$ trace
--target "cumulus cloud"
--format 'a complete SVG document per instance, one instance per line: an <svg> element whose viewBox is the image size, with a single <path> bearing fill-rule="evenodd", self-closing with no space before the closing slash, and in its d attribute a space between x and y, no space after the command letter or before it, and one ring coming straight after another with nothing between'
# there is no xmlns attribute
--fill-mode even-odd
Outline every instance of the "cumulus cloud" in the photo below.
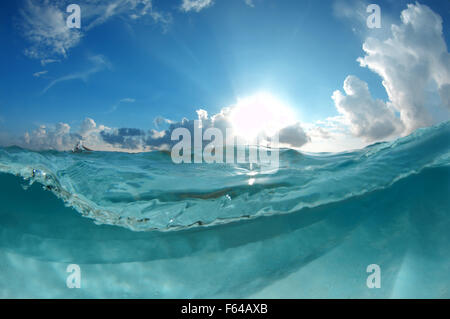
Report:
<svg viewBox="0 0 450 319"><path fill-rule="evenodd" d="M130 128L111 128L104 125L98 125L92 118L86 118L81 124L78 129L73 129L68 123L59 123L55 125L41 125L36 129L30 132L27 132L19 139L8 137L9 142L2 141L2 145L17 145L24 148L35 150L51 150L66 151L71 150L81 141L85 147L98 151L142 152L157 149L167 149L169 144L171 144L170 135L166 137L166 131L160 131L153 130L145 131L140 129ZM183 121L181 125L186 124Z"/></svg>
<svg viewBox="0 0 450 319"><path fill-rule="evenodd" d="M41 149L62 150L66 150L69 144L72 148L80 139L80 135L70 132L70 126L65 123L59 123L51 126L42 125L37 129L29 133L25 133L22 143L20 145L28 148L40 150Z"/></svg>
<svg viewBox="0 0 450 319"><path fill-rule="evenodd" d="M450 110L450 56L443 35L442 19L427 6L416 3L408 5L401 13L401 25L391 24L390 28L384 27L382 34L368 36L362 45L366 56L356 59L362 67L367 67L381 77L389 99L387 102L372 98L367 83L354 76L348 76L344 83L344 93L336 91L332 95L337 111L341 114L322 128L330 133L331 138L336 137L335 129L336 125L348 128L352 136L361 138L367 142L372 142L408 134L418 128L430 125L443 120L442 115ZM360 1L352 1L356 6L355 12L349 5L349 1L341 0L335 2L335 14L342 17L351 18L360 23L365 23L366 15L363 10L366 6L366 2ZM383 16L383 26L388 25L389 18ZM311 136L318 137L318 131L310 131ZM432 115L434 109L434 114L439 114L440 118L433 119ZM440 108L445 113L437 112L434 108ZM436 100L441 101L437 107ZM333 127L328 126L333 121Z"/></svg>
<svg viewBox="0 0 450 319"><path fill-rule="evenodd" d="M108 21L113 17L118 16L125 19L137 20L142 18L149 17L156 23L162 24L164 31L171 22L171 15L155 10L151 0L113 0L109 1L95 0L86 0L76 2L81 8L82 29L67 28L66 21L69 14L66 11L66 7L73 2L65 0L26 0L20 12L20 28L25 38L30 42L30 46L25 50L25 54L32 58L40 59L43 65L59 61L55 57L66 57L69 50L79 44L82 38L87 31Z"/></svg>
<svg viewBox="0 0 450 319"><path fill-rule="evenodd" d="M400 114L400 118L405 126L405 133L409 133L418 128L429 125L434 122L429 112L428 106L430 102L428 98L430 89L435 87L435 94L441 98L441 106L445 107L450 111L450 55L443 34L443 25L442 18L427 6L416 3L410 4L401 12L401 25L391 25L389 38L382 41L372 37L368 38L363 45L365 56L358 59L361 66L366 67L378 74L382 79L392 106Z"/></svg>
<svg viewBox="0 0 450 319"><path fill-rule="evenodd" d="M92 149L99 150L110 151L114 151L114 147L103 139L103 135L109 134L114 131L114 129L100 124L99 126L92 118L86 118L81 124L77 133L77 136L79 136L84 145ZM72 149L74 145L66 145L66 149Z"/></svg>
<svg viewBox="0 0 450 319"><path fill-rule="evenodd" d="M164 124L168 126L166 129L160 131L152 129L147 132L135 129L118 129L111 131L107 134L102 134L103 140L118 147L126 146L126 148L131 148L144 150L153 149L170 149L177 141L171 141L172 132L178 128L184 128L188 130L193 140L195 129L199 129L203 132L210 128L216 128L220 130L225 139L223 143L235 143L237 135L233 128L233 120L232 115L233 107L225 107L219 113L209 116L207 111L203 109L197 109L197 119L190 119L184 118L178 122L171 121L163 118L158 118L155 120L159 125ZM299 123L282 128L277 132L280 144L284 146L298 148L309 142L309 138ZM267 136L262 132L259 136L258 143L264 144L274 136ZM241 139L242 144L247 142ZM204 141L205 145L210 141Z"/></svg>
<svg viewBox="0 0 450 319"><path fill-rule="evenodd" d="M174 122L169 119L164 118L164 117L159 116L155 118L153 122L154 126L158 129L165 125L169 125Z"/></svg>
<svg viewBox="0 0 450 319"><path fill-rule="evenodd" d="M83 138L87 136L96 129L97 126L94 120L89 118L86 118L82 123L80 127L80 134Z"/></svg>
<svg viewBox="0 0 450 319"><path fill-rule="evenodd" d="M344 86L345 95L339 91L335 91L332 97L339 113L343 115L348 124L350 125L351 131L355 136L364 138L368 141L373 141L383 139L403 131L403 126L399 118L397 118L392 107L381 100L372 98L367 83L354 76L349 76L345 79Z"/></svg>
<svg viewBox="0 0 450 319"><path fill-rule="evenodd" d="M292 125L284 128L279 131L279 143L284 144L289 146L298 148L309 142L310 140L309 136L308 136L299 123Z"/></svg>
<svg viewBox="0 0 450 319"><path fill-rule="evenodd" d="M193 11L198 12L212 5L213 4L213 0L183 0L182 4L181 5L181 9L186 12Z"/></svg>
<svg viewBox="0 0 450 319"><path fill-rule="evenodd" d="M210 117L205 109L197 109L197 119L191 119L184 118L180 121L176 122L159 117L154 121L159 125L167 125L166 129L159 130L155 129L145 130L134 128L111 128L104 125L98 125L93 119L87 118L83 121L77 130L73 130L68 124L62 123L51 126L43 125L30 133L26 133L18 145L25 148L34 149L72 150L80 140L87 148L99 151L112 151L141 152L155 150L169 150L178 142L171 139L173 131L179 128L185 128L190 132L193 144L194 132L197 128L203 133L210 128L217 128L225 139L223 144L234 143L248 143L242 139L238 139L233 128L232 115L234 106L224 108L218 113ZM298 148L309 142L310 139L299 123L295 123L282 128L277 132L280 144L284 147L291 147ZM274 136L268 136L261 133L258 143L264 145ZM204 146L211 141L204 141Z"/></svg>
<svg viewBox="0 0 450 319"><path fill-rule="evenodd" d="M63 151L72 150L78 142L82 141L85 146L101 151L116 151L114 145L104 140L102 136L114 131L114 129L101 125L97 125L93 119L86 118L81 124L78 130L74 130L68 123L59 123L55 125L41 125L36 129L30 132L26 132L23 137L17 140L14 140L14 144L24 148L35 150L54 150ZM137 151L132 149L127 150L125 145L119 149L125 151Z"/></svg>
<svg viewBox="0 0 450 319"><path fill-rule="evenodd" d="M100 132L103 141L114 146L115 147L124 149L145 150L146 148L145 142L146 136L146 132L142 130L134 128L121 128L117 129L114 129L109 132L103 131Z"/></svg>

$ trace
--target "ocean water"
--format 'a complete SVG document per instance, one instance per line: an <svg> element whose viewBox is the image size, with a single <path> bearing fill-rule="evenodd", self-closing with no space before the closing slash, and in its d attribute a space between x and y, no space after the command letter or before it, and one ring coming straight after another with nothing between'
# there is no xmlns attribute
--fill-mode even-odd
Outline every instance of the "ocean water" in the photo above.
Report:
<svg viewBox="0 0 450 319"><path fill-rule="evenodd" d="M79 153L49 151L36 152L15 148L0 148L0 298L11 298L311 298L450 298L450 121L436 126L418 130L411 135L388 143L379 143L360 150L336 154L307 154L291 150L280 150L280 166L277 172L243 164L173 164L169 153L157 152L134 154L97 152ZM69 264L78 264L81 270L81 288L69 289L66 284ZM368 289L366 267L371 264L380 265L381 288Z"/></svg>

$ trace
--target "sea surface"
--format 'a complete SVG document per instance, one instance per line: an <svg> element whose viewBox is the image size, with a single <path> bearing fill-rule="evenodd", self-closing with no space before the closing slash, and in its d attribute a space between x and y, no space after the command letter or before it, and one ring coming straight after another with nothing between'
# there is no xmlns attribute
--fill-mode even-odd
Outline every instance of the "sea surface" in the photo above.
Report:
<svg viewBox="0 0 450 319"><path fill-rule="evenodd" d="M49 151L36 152L13 147L0 149L0 298L450 298L450 121L436 126L422 129L395 141L375 144L360 150L334 154L330 153L312 154L286 149L279 150L279 170L268 170L257 165L241 164L174 164L168 152L135 153L87 152L80 153ZM381 288L367 288L367 265L380 265ZM66 284L69 264L79 264L81 288L68 288Z"/></svg>

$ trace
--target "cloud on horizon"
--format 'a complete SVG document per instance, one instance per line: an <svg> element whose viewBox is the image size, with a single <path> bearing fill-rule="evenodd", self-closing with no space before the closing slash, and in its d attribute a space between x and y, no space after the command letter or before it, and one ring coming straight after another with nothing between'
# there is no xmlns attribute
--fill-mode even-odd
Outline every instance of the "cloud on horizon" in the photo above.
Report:
<svg viewBox="0 0 450 319"><path fill-rule="evenodd" d="M21 138L17 140L16 145L33 150L50 149L62 151L72 149L80 141L90 149L101 151L114 151L137 152L156 150L170 150L178 141L171 141L172 132L178 128L186 128L193 138L195 128L200 128L203 133L209 128L217 128L227 140L223 143L235 143L234 138L238 137L234 131L231 119L234 106L223 108L220 112L212 116L202 109L197 110L198 119L190 120L185 118L178 122L173 121L159 117L155 119L155 129L145 130L134 128L111 128L104 125L98 125L93 119L87 118L82 122L78 130L73 130L68 123L59 123L55 125L42 125L32 132L28 132ZM299 122L282 128L278 131L280 146L298 148L308 143L310 139ZM261 132L258 137L258 143L263 143L273 137ZM158 126L167 125L166 129L158 130ZM247 142L254 143L255 139ZM205 145L211 141L204 141Z"/></svg>

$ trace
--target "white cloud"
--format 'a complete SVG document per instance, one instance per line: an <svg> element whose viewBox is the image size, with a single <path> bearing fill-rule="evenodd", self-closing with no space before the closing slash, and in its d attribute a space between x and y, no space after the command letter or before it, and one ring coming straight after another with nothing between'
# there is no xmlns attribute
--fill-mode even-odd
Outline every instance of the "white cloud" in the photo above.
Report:
<svg viewBox="0 0 450 319"><path fill-rule="evenodd" d="M86 118L82 123L80 127L80 131L79 132L81 136L82 137L84 138L88 136L93 132L96 130L97 126L94 120L89 118Z"/></svg>
<svg viewBox="0 0 450 319"><path fill-rule="evenodd" d="M102 134L106 134L111 132L115 130L104 125L97 125L95 121L90 118L86 118L81 124L78 133L77 131L77 136L79 136L79 140L83 141L83 145L89 148L97 150L108 151L113 151L116 149L102 139ZM74 145L67 145L67 149L72 149Z"/></svg>
<svg viewBox="0 0 450 319"><path fill-rule="evenodd" d="M89 57L89 61L92 63L92 67L83 71L79 72L72 73L58 78L52 81L43 91L43 93L47 92L51 88L58 83L66 81L75 80L80 80L87 81L90 76L103 70L111 68L111 66L107 59L102 55L97 55Z"/></svg>
<svg viewBox="0 0 450 319"><path fill-rule="evenodd" d="M112 107L110 111L106 113L108 113L113 112L117 110L121 104L126 103L134 103L135 101L135 99L131 98L123 98L114 105Z"/></svg>
<svg viewBox="0 0 450 319"><path fill-rule="evenodd" d="M117 130L101 125L97 125L94 119L86 118L80 126L79 130L73 130L68 123L59 123L55 125L42 125L34 131L28 132L17 142L13 143L21 147L34 150L51 150L66 151L74 149L78 142L82 141L84 146L100 151L122 151L131 152L142 151L146 149L133 148L127 149L125 144L117 146L110 143L104 140L103 136L111 133Z"/></svg>
<svg viewBox="0 0 450 319"><path fill-rule="evenodd" d="M207 111L203 109L197 109L197 120L201 121L201 127L204 131L209 128L217 128L222 131L223 137L228 139L224 143L236 143L231 138L238 136L238 132L235 131L233 125L233 111L237 106L224 107L219 113L209 116ZM164 123L169 125L169 127L162 131L151 131L151 137L147 136L146 145L153 147L158 147L164 145L172 145L173 143L170 138L173 130L180 127L186 128L191 131L191 136L193 136L193 132L195 125L194 120L183 119L179 122L175 122L160 118L159 117L157 123ZM295 123L282 128L273 133L278 135L280 144L285 147L289 147L298 148L308 143L310 139L299 123ZM261 132L257 142L264 145L267 138L271 139L272 136L267 136L265 132ZM251 126L253 120L252 118L248 118L249 123ZM256 142L253 139L250 143Z"/></svg>
<svg viewBox="0 0 450 319"><path fill-rule="evenodd" d="M18 145L22 147L32 149L42 149L71 150L80 141L90 149L101 151L113 151L140 152L152 150L170 149L176 142L171 140L171 135L174 130L181 127L188 129L194 137L195 121L184 118L179 123L159 117L154 121L158 125L166 124L167 128L160 131L153 129L147 131L134 128L112 128L102 125L98 125L93 119L87 118L81 123L78 130L74 131L68 124L62 123L55 125L43 125L30 133L26 133ZM201 121L202 130L209 128L219 128L225 137L229 138L235 136L231 115L234 106L224 108L218 113L212 116L202 109L197 110L197 120ZM282 128L277 132L282 146L298 148L307 143L309 138L299 123ZM263 140L258 141L265 145L265 139L272 136L261 135ZM134 100L128 98L122 100ZM227 139L224 143L231 141ZM226 135L231 132L231 136Z"/></svg>
<svg viewBox="0 0 450 319"><path fill-rule="evenodd" d="M87 31L110 20L112 17L117 16L127 17L136 20L148 16L153 19L153 21L164 25L171 23L171 15L157 11L154 9L152 0L117 0L111 1L91 0L86 2L83 6L85 12L85 16L88 21L86 28Z"/></svg>
<svg viewBox="0 0 450 319"><path fill-rule="evenodd" d="M41 76L46 74L49 72L46 70L42 70L44 71L37 72L32 75L35 77L41 77Z"/></svg>
<svg viewBox="0 0 450 319"><path fill-rule="evenodd" d="M213 0L183 0L181 7L182 10L186 12L193 11L198 12L212 5L213 4Z"/></svg>
<svg viewBox="0 0 450 319"><path fill-rule="evenodd" d="M164 117L159 116L155 118L153 122L153 125L158 129L164 125L169 125L173 123L174 122L169 119L164 118Z"/></svg>
<svg viewBox="0 0 450 319"><path fill-rule="evenodd" d="M288 146L297 148L301 147L310 141L310 139L301 126L300 123L298 123L293 125L286 127L282 129L278 132L279 136L279 142Z"/></svg>
<svg viewBox="0 0 450 319"><path fill-rule="evenodd" d="M45 149L62 150L66 150L68 145L72 145L72 147L79 141L79 137L75 134L70 134L70 126L65 123L58 123L58 124L51 126L42 125L37 129L30 133L26 133L22 142L19 146L21 146L33 149Z"/></svg>
<svg viewBox="0 0 450 319"><path fill-rule="evenodd" d="M20 28L23 34L31 44L25 51L26 55L33 58L41 59L42 65L60 61L51 57L66 57L68 50L78 45L85 33L93 28L106 22L115 16L119 16L125 19L137 20L142 18L149 17L156 23L162 24L164 31L171 22L171 15L156 11L153 7L151 0L114 0L110 1L94 0L87 0L75 2L81 7L81 17L82 25L81 29L71 29L67 27L66 22L68 15L65 8L72 2L64 0L27 0L20 12L21 22Z"/></svg>
<svg viewBox="0 0 450 319"><path fill-rule="evenodd" d="M120 103L134 103L135 101L135 99L133 98L124 98L120 100Z"/></svg>
<svg viewBox="0 0 450 319"><path fill-rule="evenodd" d="M401 14L401 21L399 25L388 23L391 19L384 14L382 16L383 31L370 31L365 27L360 28L367 37L363 45L365 56L357 60L361 66L369 68L381 77L389 98L387 102L372 98L367 83L353 76L348 76L344 83L344 93L337 91L332 95L339 116L317 124L324 125L321 129L329 134L326 139L316 127L306 131L312 139L307 148L316 148L321 143L325 145L327 139L330 146L347 134L349 141L360 137L365 143L393 138L410 133L416 129L450 118L450 56L443 36L442 21L441 17L426 6L417 3L406 7ZM366 16L365 9L367 2L355 0L341 0L334 3L335 14L341 17L349 18L361 25L365 23ZM354 4L354 10L349 4Z"/></svg>
<svg viewBox="0 0 450 319"><path fill-rule="evenodd" d="M43 59L40 61L42 66L46 66L48 64L60 62L60 60L54 59Z"/></svg>
<svg viewBox="0 0 450 319"><path fill-rule="evenodd" d="M354 76L349 76L345 79L344 86L345 95L339 91L335 91L332 97L339 113L343 115L346 122L350 127L351 131L355 136L363 138L368 141L372 141L384 139L399 133L403 131L403 125L390 106L381 100L377 100L373 99L369 91L367 83Z"/></svg>
<svg viewBox="0 0 450 319"><path fill-rule="evenodd" d="M26 55L33 58L43 59L49 55L67 56L67 50L77 45L81 39L82 35L80 31L76 29L69 29L66 25L66 21L62 10L58 8L59 2L50 3L48 0L38 1L27 0L20 13L22 20L22 31L26 38L31 42L31 46L25 50Z"/></svg>
<svg viewBox="0 0 450 319"><path fill-rule="evenodd" d="M368 38L363 45L366 55L358 60L361 66L367 67L381 76L392 106L400 113L400 117L406 128L405 133L409 133L418 128L432 124L440 119L433 120L429 112L429 106L430 102L428 97L430 89L437 95L441 97L441 106L450 109L450 57L443 34L442 18L427 6L416 3L408 5L401 13L401 25L391 25L389 38L383 41L372 37Z"/></svg>

